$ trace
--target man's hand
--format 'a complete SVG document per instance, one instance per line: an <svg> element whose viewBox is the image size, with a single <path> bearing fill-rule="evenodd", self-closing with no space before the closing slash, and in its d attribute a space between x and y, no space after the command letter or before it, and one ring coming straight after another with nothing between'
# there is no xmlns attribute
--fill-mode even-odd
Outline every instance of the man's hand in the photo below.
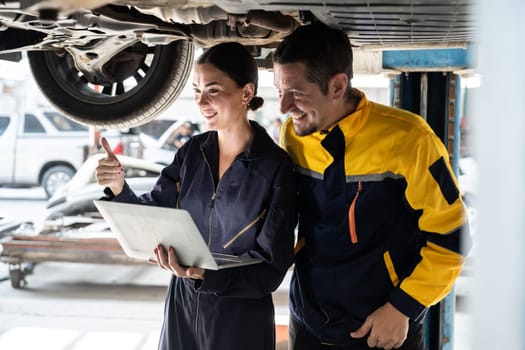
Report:
<svg viewBox="0 0 525 350"><path fill-rule="evenodd" d="M177 276L183 278L204 279L205 270L201 268L193 267L186 267L178 264L178 261L174 251L173 247L169 247L168 251L167 253L163 245L159 245L155 248L154 252L156 256L156 261L159 266L164 269L170 271Z"/></svg>
<svg viewBox="0 0 525 350"><path fill-rule="evenodd" d="M101 144L105 151L107 157L102 158L98 161L98 165L95 172L95 176L98 184L109 187L114 195L118 195L122 190L124 186L124 176L122 167L118 159L111 149L111 148L107 140L103 137L101 140Z"/></svg>
<svg viewBox="0 0 525 350"><path fill-rule="evenodd" d="M380 348L388 350L396 349L402 346L407 337L409 325L409 318L399 311L388 302L367 317L364 324L357 330L349 334L354 338L362 338L368 335L367 343L370 348Z"/></svg>

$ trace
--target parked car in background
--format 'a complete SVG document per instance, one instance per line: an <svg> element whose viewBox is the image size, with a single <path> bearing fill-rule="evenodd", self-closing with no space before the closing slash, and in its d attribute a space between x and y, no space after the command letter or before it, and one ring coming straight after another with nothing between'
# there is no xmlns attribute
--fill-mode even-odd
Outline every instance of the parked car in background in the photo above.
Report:
<svg viewBox="0 0 525 350"><path fill-rule="evenodd" d="M140 126L139 128L141 134L145 134L150 137L157 140L163 135L170 126L181 119L177 119L169 117L164 117L160 117L155 119L147 123Z"/></svg>
<svg viewBox="0 0 525 350"><path fill-rule="evenodd" d="M82 164L89 154L90 134L88 127L73 121L57 111L50 109L39 109L21 114L3 114L0 110L0 186L17 187L23 187L42 186L48 198L59 188L67 183ZM113 129L101 131L101 135L109 139L116 153L127 155L131 154L141 156L141 149L138 135Z"/></svg>
<svg viewBox="0 0 525 350"><path fill-rule="evenodd" d="M175 121L161 134L157 138L153 135L142 132L140 135L140 139L143 146L143 158L145 159L159 164L166 165L170 164L173 161L175 153L177 149L174 144L167 142L167 135L171 133L174 128L177 128L183 123L179 121Z"/></svg>
<svg viewBox="0 0 525 350"><path fill-rule="evenodd" d="M95 170L99 159L105 156L105 153L98 153L88 158L68 183L57 191L47 202L46 209L45 220L52 220L66 216L83 215L89 215L90 212L97 212L92 200L97 199L103 196L103 187L97 184L95 178ZM119 155L118 158L122 165L126 177L126 181L133 190L138 194L151 190L163 167L162 165L141 159L133 157Z"/></svg>
<svg viewBox="0 0 525 350"><path fill-rule="evenodd" d="M83 162L88 142L88 128L65 117L61 114L53 110L45 111L40 110L19 115L8 114L0 114L0 185L17 187L42 185L48 198L61 186L71 179Z"/></svg>
<svg viewBox="0 0 525 350"><path fill-rule="evenodd" d="M157 128L153 129L155 132L148 131L148 128L144 129L140 134L140 138L143 148L143 159L164 165L168 165L173 161L175 153L191 136L201 131L198 126L188 121L165 120L161 119L151 121L146 125L162 125L164 129Z"/></svg>

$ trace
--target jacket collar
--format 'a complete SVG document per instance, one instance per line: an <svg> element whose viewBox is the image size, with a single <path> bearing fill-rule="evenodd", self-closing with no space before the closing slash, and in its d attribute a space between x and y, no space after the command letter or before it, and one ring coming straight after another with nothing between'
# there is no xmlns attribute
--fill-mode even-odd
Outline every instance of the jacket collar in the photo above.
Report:
<svg viewBox="0 0 525 350"><path fill-rule="evenodd" d="M353 88L353 93L359 96L360 99L355 110L351 113L346 116L327 130L319 131L311 134L320 140L324 139L326 135L330 133L338 125L340 129L345 130L345 135L355 135L359 130L365 124L368 117L370 108L370 104L365 94L357 89Z"/></svg>
<svg viewBox="0 0 525 350"><path fill-rule="evenodd" d="M360 96L360 100L355 110L350 114L345 117L337 124L344 132L348 136L353 136L365 125L369 115L370 114L371 104L366 97L364 93L354 88L354 92Z"/></svg>

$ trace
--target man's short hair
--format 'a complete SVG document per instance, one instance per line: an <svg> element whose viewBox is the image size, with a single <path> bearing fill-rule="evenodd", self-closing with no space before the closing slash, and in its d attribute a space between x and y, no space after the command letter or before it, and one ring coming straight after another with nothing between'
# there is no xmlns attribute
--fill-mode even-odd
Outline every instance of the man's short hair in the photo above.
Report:
<svg viewBox="0 0 525 350"><path fill-rule="evenodd" d="M311 82L316 83L324 94L328 94L328 82L335 74L344 73L348 76L349 82L352 78L353 74L352 66L353 60L351 44L346 34L340 30L331 28L319 22L313 24L302 26L297 29L285 38L279 45L274 53L273 60L277 64L298 63L302 63L306 65L307 71L307 80ZM350 94L350 83L347 92L348 97Z"/></svg>

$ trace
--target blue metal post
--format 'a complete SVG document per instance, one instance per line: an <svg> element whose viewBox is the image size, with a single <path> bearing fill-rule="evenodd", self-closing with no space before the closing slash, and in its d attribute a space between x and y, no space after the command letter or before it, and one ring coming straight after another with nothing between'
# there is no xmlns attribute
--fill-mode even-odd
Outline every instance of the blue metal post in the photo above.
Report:
<svg viewBox="0 0 525 350"><path fill-rule="evenodd" d="M383 51L383 68L396 70L402 72L411 72L440 71L447 72L472 67L473 48L469 47L465 49L445 49L425 50ZM424 326L424 342L426 350L454 350L454 344L455 290L453 289L450 294L437 305L431 309ZM455 93L453 140L452 148L453 168L457 174L460 152L460 123L463 111L462 86L460 77L456 75L454 95ZM447 94L443 103L449 103ZM394 79L389 88L394 89ZM446 112L446 124L450 123ZM448 126L445 131L445 135L448 135ZM395 91L390 91L392 97Z"/></svg>
<svg viewBox="0 0 525 350"><path fill-rule="evenodd" d="M455 100L454 125L453 153L453 161L452 165L455 173L458 175L459 159L461 155L460 153L461 145L461 135L460 124L463 117L464 111L464 101L463 97L464 91L463 80L460 75L456 75L455 94Z"/></svg>

